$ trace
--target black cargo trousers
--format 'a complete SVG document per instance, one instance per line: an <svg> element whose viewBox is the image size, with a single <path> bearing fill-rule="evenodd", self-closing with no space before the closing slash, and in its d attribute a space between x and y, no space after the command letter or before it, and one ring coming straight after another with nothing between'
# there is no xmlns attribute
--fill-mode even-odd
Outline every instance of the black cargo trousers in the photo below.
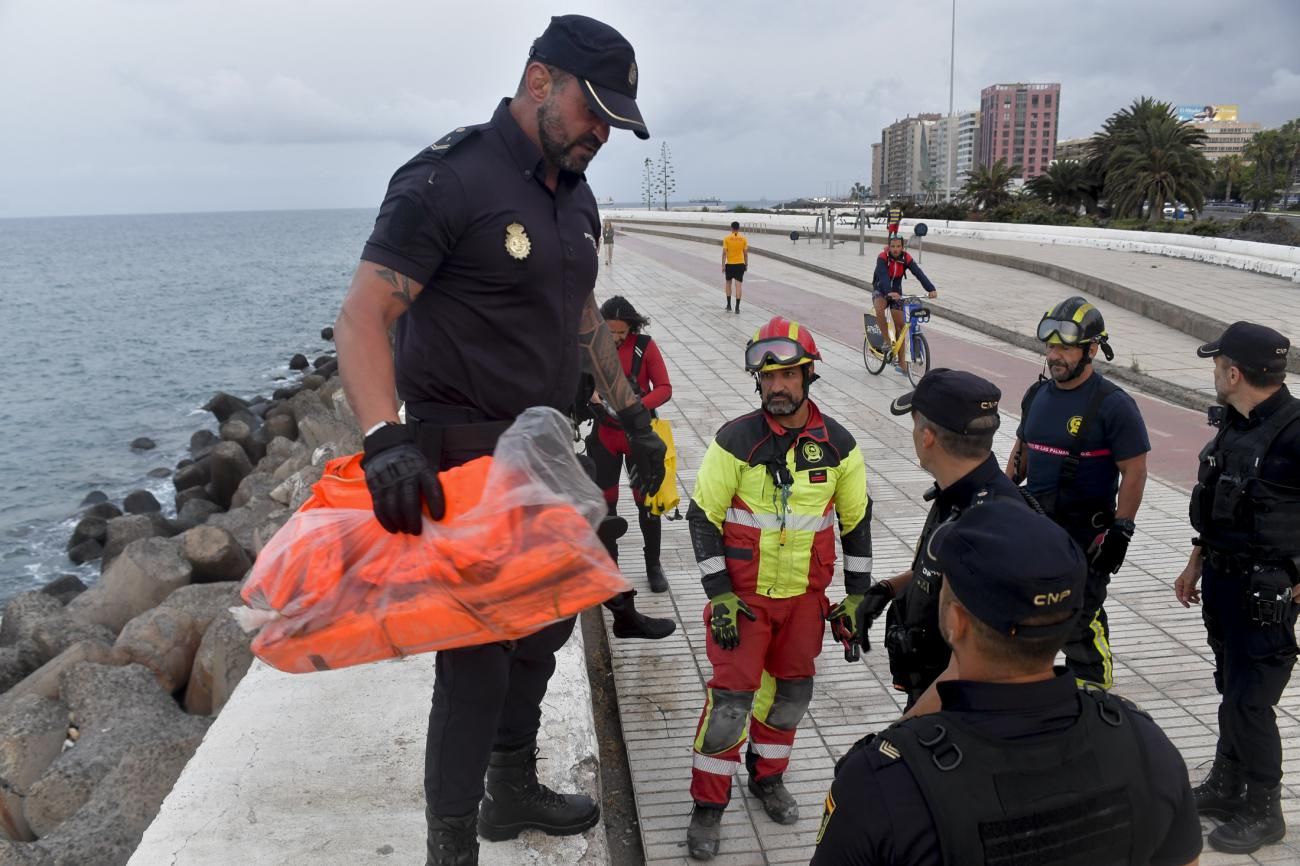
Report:
<svg viewBox="0 0 1300 866"><path fill-rule="evenodd" d="M1111 575L1097 570L1089 565L1084 590L1083 608L1063 648L1066 667L1079 679L1109 690L1113 684L1113 660L1108 619L1104 606L1107 597ZM1109 527L1114 514L1106 511L1085 514L1048 515L1064 529L1086 554L1099 535Z"/></svg>
<svg viewBox="0 0 1300 866"><path fill-rule="evenodd" d="M440 651L436 654L434 687L426 743L425 768L425 793L432 814L441 817L462 816L477 810L484 793L484 779L492 750L514 750L534 742L540 726L541 704L556 666L555 653L568 641L576 622L571 617L518 640ZM408 416L414 408L425 421L412 420L418 444L431 464L445 470L493 452L496 440L509 424L502 423L482 424L470 409L461 417L449 407L408 406Z"/></svg>
<svg viewBox="0 0 1300 866"><path fill-rule="evenodd" d="M1282 779L1282 746L1274 709L1288 684L1297 654L1295 627L1300 606L1290 603L1280 621L1263 625L1252 618L1250 592L1253 573L1246 567L1221 567L1207 558L1202 573L1202 613L1209 645L1215 656L1215 685L1222 698L1218 713L1219 726L1218 757L1241 766L1248 783L1274 788Z"/></svg>

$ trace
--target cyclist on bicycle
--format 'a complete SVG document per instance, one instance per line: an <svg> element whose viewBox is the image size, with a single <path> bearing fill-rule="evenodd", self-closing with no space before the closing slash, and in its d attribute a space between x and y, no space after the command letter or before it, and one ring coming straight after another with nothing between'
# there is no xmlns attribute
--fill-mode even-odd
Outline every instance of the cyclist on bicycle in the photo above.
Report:
<svg viewBox="0 0 1300 866"><path fill-rule="evenodd" d="M901 333L903 328L903 315L901 307L902 282L908 271L915 275L932 299L937 297L937 289L912 258L905 250L905 240L900 237L890 237L887 249L881 252L877 258L873 279L873 304L883 343L887 346L889 342L889 331L886 324L885 307L891 307L895 328L895 334ZM906 373L907 358L899 358L895 368L900 373Z"/></svg>

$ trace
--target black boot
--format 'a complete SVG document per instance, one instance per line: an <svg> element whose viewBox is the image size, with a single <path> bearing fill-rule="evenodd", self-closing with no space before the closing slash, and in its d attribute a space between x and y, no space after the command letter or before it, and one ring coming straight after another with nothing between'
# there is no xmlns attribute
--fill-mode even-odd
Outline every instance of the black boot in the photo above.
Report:
<svg viewBox="0 0 1300 866"><path fill-rule="evenodd" d="M537 748L531 743L520 749L492 752L486 777L485 794L478 815L478 834L489 841L501 841L516 838L523 829L535 829L558 836L579 834L594 826L599 819L599 807L590 797L580 794L559 794L538 782L536 774Z"/></svg>
<svg viewBox="0 0 1300 866"><path fill-rule="evenodd" d="M797 803L784 785L782 777L778 775L759 781L750 775L747 786L749 791L760 800L767 815L778 824L789 825L797 823L799 815Z"/></svg>
<svg viewBox="0 0 1300 866"><path fill-rule="evenodd" d="M1209 773L1201 784L1193 788L1193 795L1198 813L1225 822L1229 821L1245 808L1245 783L1239 765L1217 755Z"/></svg>
<svg viewBox="0 0 1300 866"><path fill-rule="evenodd" d="M637 591L633 590L614 597L605 603L613 615L613 633L616 638L639 638L655 640L667 637L675 631L676 624L672 619L648 617L636 610L634 599Z"/></svg>
<svg viewBox="0 0 1300 866"><path fill-rule="evenodd" d="M646 567L648 583L651 591L655 593L662 593L668 591L668 582L664 571L661 565L657 562L652 563L647 561Z"/></svg>
<svg viewBox="0 0 1300 866"><path fill-rule="evenodd" d="M477 811L460 817L440 817L433 814L431 808L426 805L426 818L428 830L426 866L477 866L479 846L476 828Z"/></svg>
<svg viewBox="0 0 1300 866"><path fill-rule="evenodd" d="M704 861L711 860L718 852L720 836L720 823L725 807L701 805L697 803L694 807L687 833L687 842L688 852L691 858Z"/></svg>
<svg viewBox="0 0 1300 866"><path fill-rule="evenodd" d="M650 514L645 508L638 509L638 521L644 544L643 550L649 587L652 592L659 593L667 591L668 587L667 579L660 562L662 526L660 518Z"/></svg>
<svg viewBox="0 0 1300 866"><path fill-rule="evenodd" d="M1268 844L1280 841L1286 834L1286 826L1280 803L1280 785L1268 788L1261 785L1249 784L1246 792L1244 809L1236 814L1230 822L1219 827L1210 833L1207 840L1212 848L1221 852L1235 854L1249 854Z"/></svg>

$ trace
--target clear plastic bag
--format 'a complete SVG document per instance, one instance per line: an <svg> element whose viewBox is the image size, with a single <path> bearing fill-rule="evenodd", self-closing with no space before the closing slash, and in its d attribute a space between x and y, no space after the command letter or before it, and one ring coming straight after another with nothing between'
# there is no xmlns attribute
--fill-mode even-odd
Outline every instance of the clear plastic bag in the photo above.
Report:
<svg viewBox="0 0 1300 866"><path fill-rule="evenodd" d="M528 409L499 440L495 454L439 474L447 501L447 515L437 523L425 518L422 535L389 534L374 518L358 454L330 461L312 496L263 549L240 592L248 607L236 609L236 616L248 630L260 628L252 649L265 662L288 672L325 670L429 651L517 639L573 615L630 588L592 530L607 513L602 494L576 461L568 420L554 409Z"/></svg>

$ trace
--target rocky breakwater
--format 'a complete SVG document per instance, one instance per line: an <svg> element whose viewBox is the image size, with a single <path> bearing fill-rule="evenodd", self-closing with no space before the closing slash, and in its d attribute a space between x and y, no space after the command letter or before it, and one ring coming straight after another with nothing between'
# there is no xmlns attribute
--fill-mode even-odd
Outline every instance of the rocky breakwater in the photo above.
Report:
<svg viewBox="0 0 1300 866"><path fill-rule="evenodd" d="M87 589L75 576L9 599L0 622L0 866L113 866L125 864L211 722L251 664L250 639L235 622L228 609L239 604L238 588L260 550L309 494L327 459L361 449L361 434L343 396L335 359L325 356L294 386L280 389L270 398L243 399L219 392L206 406L219 423L219 434L200 430L174 473L176 516L164 517L158 505L132 493L126 513L107 500L88 504L68 546L72 560L102 562L101 578Z"/></svg>

